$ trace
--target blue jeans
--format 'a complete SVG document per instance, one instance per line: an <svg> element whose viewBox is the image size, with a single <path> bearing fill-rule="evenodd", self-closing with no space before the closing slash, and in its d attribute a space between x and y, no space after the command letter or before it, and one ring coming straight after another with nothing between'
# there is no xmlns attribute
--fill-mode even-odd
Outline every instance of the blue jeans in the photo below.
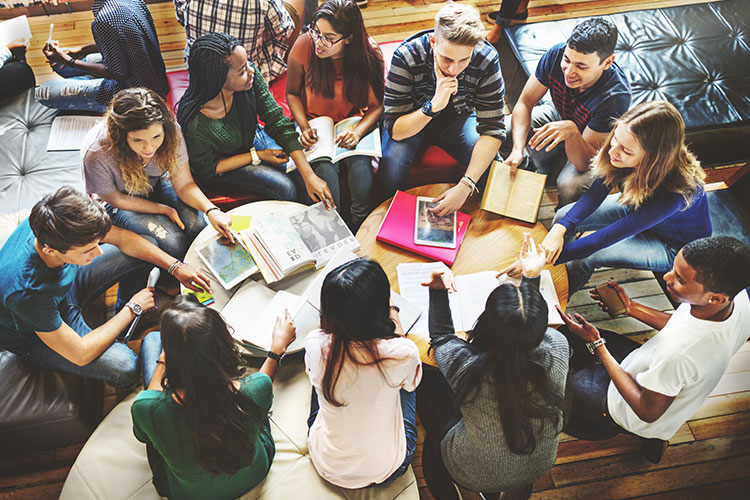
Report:
<svg viewBox="0 0 750 500"><path fill-rule="evenodd" d="M571 351L570 370L566 388L566 395L570 403L570 414L564 430L565 432L581 439L592 440L605 440L627 431L620 427L610 416L607 403L607 394L611 378L601 362L588 351L584 341L563 326L559 330L567 338ZM634 350L641 345L626 337L607 330L600 330L600 334L606 341L608 350L619 364Z"/></svg>
<svg viewBox="0 0 750 500"><path fill-rule="evenodd" d="M480 136L476 129L477 123L475 112L464 116L449 112L445 114L439 114L419 132L413 136L399 141L393 140L386 129L382 128L382 151L383 155L380 162L377 176L378 194L379 199L386 199L392 196L398 189L402 190L408 188L409 171L415 155L422 146L433 143L443 149L460 163L468 166L474 147Z"/></svg>
<svg viewBox="0 0 750 500"><path fill-rule="evenodd" d="M162 250L173 257L182 259L193 240L207 224L203 214L197 210L189 206L179 199L168 177L162 176L153 189L145 198L151 201L164 204L174 208L185 226L184 230L180 229L178 225L171 221L166 215L131 211L120 209L107 205L107 211L114 225L134 232L138 234L150 236Z"/></svg>
<svg viewBox="0 0 750 500"><path fill-rule="evenodd" d="M410 392L400 389L400 403L403 416L406 441L406 454L403 463L387 478L381 484L387 484L393 481L405 473L410 464L416 448L417 431L416 424L416 391ZM311 398L311 408L310 415L308 419L308 429L312 426L317 416L319 409L319 405L316 391L313 387ZM366 432L365 428L362 432Z"/></svg>
<svg viewBox="0 0 750 500"><path fill-rule="evenodd" d="M92 331L82 316L82 308L92 300L103 293L114 284L120 282L120 288L130 297L137 291L145 286L148 273L153 265L128 256L112 245L103 244L102 248L103 254L95 259L89 264L78 269L73 285L58 307L63 321L82 337ZM137 355L124 344L116 342L107 348L98 358L84 366L78 366L57 353L45 344L35 335L33 345L24 353L18 353L24 360L47 368L71 373L81 376L102 380L114 387L130 387L135 384L139 375Z"/></svg>
<svg viewBox="0 0 750 500"><path fill-rule="evenodd" d="M333 163L327 160L318 160L311 165L315 173L326 182L330 190L335 204L340 208L340 185L339 178L342 162L347 171L347 180L351 195L350 222L350 227L355 233L370 212L370 201L373 181L372 158L368 156L359 155L343 159L339 162ZM313 203L304 186L301 176L297 175L295 179L298 183L299 201L308 205Z"/></svg>
<svg viewBox="0 0 750 500"><path fill-rule="evenodd" d="M297 201L297 189L291 175L286 175L286 164L280 166L262 165L247 165L200 182L201 186L220 193L237 194L250 194L259 196L265 199L269 199L289 201ZM264 131L262 127L258 126L253 145L256 150L275 149L281 149L279 145Z"/></svg>
<svg viewBox="0 0 750 500"><path fill-rule="evenodd" d="M657 272L666 272L670 270L679 248L675 248L650 231L646 230L601 249L584 258L566 262L570 295L585 285L595 270L602 267L611 267L646 270ZM597 209L576 227L576 232L596 231L616 222L635 210L617 202L619 194L610 194ZM574 205L570 203L556 212L553 224L559 221ZM574 232L567 232L565 238L566 244L576 239Z"/></svg>
<svg viewBox="0 0 750 500"><path fill-rule="evenodd" d="M160 354L161 356L162 346L160 331L151 331L143 340L141 346L140 358L141 362L141 368L143 376L144 388L148 388L155 371Z"/></svg>
<svg viewBox="0 0 750 500"><path fill-rule="evenodd" d="M35 95L37 101L48 107L60 109L88 111L94 113L105 113L109 105L99 103L96 99L99 89L105 79L88 74L80 68L55 64L51 68L64 79L48 80L36 88ZM99 63L103 60L100 53L86 55L82 60L92 63Z"/></svg>

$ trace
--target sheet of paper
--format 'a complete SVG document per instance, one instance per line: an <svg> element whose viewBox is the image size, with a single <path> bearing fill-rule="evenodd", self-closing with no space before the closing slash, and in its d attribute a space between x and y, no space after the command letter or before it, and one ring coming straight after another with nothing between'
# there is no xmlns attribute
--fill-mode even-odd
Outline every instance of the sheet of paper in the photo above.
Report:
<svg viewBox="0 0 750 500"><path fill-rule="evenodd" d="M400 309L399 314L399 319L406 335L411 333L414 326L423 314L421 309L391 289L391 302Z"/></svg>
<svg viewBox="0 0 750 500"><path fill-rule="evenodd" d="M500 283L497 278L497 272L493 271L486 271L472 274L456 276L455 283L461 308L462 330L467 331L472 330L478 318L484 310L488 296Z"/></svg>
<svg viewBox="0 0 750 500"><path fill-rule="evenodd" d="M420 284L429 280L433 270L449 270L443 262L432 262L430 263L401 263L397 267L400 295L420 309L422 313L415 325L411 329L410 333L425 336L429 336L428 325L429 289ZM449 298L451 311L455 331L461 331L462 325L458 300L456 294L450 293Z"/></svg>
<svg viewBox="0 0 750 500"><path fill-rule="evenodd" d="M0 44L4 46L9 42L19 38L23 38L29 41L33 38L27 16L23 15L1 22L0 25Z"/></svg>
<svg viewBox="0 0 750 500"><path fill-rule="evenodd" d="M53 121L47 146L47 151L61 151L80 150L83 146L88 133L104 121L105 117L93 116L66 115L68 116L57 116Z"/></svg>

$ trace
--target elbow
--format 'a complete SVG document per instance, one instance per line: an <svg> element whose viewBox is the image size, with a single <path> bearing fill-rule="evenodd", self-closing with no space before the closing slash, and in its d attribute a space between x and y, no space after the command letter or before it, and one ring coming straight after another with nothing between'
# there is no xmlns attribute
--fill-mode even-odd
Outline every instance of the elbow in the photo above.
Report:
<svg viewBox="0 0 750 500"><path fill-rule="evenodd" d="M658 420L661 416L663 412L656 411L652 408L646 408L635 412L639 419L646 423L653 423Z"/></svg>

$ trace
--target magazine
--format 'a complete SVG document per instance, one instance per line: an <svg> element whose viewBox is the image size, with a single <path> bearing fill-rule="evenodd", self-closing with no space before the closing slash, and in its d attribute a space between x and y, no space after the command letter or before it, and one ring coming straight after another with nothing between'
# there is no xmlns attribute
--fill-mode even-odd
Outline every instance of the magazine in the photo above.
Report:
<svg viewBox="0 0 750 500"><path fill-rule="evenodd" d="M197 253L223 287L228 290L234 287L259 270L252 256L236 235L234 243L230 242L227 238L217 235L196 248Z"/></svg>
<svg viewBox="0 0 750 500"><path fill-rule="evenodd" d="M337 251L344 248L354 252L361 247L337 211L325 209L324 203L320 202L290 216L274 213L254 217L249 228L240 233L267 283L274 283L294 273L307 269L324 267Z"/></svg>
<svg viewBox="0 0 750 500"><path fill-rule="evenodd" d="M311 163L320 159L326 159L335 163L342 159L358 155L363 155L375 157L382 157L380 133L377 127L363 137L354 148L343 148L335 144L335 139L342 131L352 128L360 121L361 117L351 117L334 124L333 120L329 117L319 117L309 120L309 125L317 131L318 140L312 147L305 151L306 159Z"/></svg>

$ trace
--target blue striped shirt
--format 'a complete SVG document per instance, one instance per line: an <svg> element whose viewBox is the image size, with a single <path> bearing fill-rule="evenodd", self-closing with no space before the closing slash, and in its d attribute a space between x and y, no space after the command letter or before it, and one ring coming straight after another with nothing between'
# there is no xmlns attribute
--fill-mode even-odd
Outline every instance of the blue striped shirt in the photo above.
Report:
<svg viewBox="0 0 750 500"><path fill-rule="evenodd" d="M435 93L436 83L434 68L434 54L430 41L431 30L411 36L403 42L394 53L385 87L384 110L384 124L390 134L397 118L421 108L425 101L431 99ZM504 84L500 68L498 52L486 41L475 47L469 64L465 70L458 75L458 92L452 96L448 106L458 114L466 114L476 111L477 131L480 135L492 136L504 141L506 134L504 120Z"/></svg>

